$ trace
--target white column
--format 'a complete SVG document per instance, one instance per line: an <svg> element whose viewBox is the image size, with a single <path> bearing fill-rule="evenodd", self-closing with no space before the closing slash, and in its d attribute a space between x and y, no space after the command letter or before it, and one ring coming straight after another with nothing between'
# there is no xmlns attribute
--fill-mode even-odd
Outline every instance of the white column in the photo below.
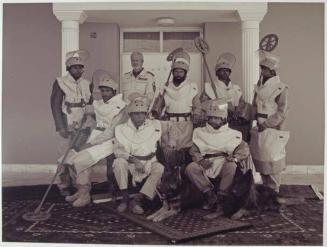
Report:
<svg viewBox="0 0 327 247"><path fill-rule="evenodd" d="M61 21L62 29L62 41L61 46L62 48L61 53L62 75L66 74L65 57L67 52L79 49L79 25L83 23L86 20L87 16L84 11L80 10L69 11L57 10L53 7L53 12L59 21Z"/></svg>
<svg viewBox="0 0 327 247"><path fill-rule="evenodd" d="M245 101L251 103L253 98L254 90L254 86L257 82L259 78L259 59L256 53L259 47L259 21L247 20L242 22L242 75L244 90L244 97Z"/></svg>
<svg viewBox="0 0 327 247"><path fill-rule="evenodd" d="M67 52L80 49L79 48L79 22L77 21L63 21L61 22L62 28L62 49L61 53L62 61L62 75L66 74L65 57Z"/></svg>

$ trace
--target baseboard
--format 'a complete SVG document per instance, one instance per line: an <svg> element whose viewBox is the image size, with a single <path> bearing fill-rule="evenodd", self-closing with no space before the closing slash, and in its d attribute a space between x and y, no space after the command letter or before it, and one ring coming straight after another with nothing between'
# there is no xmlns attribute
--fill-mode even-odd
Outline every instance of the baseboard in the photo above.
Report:
<svg viewBox="0 0 327 247"><path fill-rule="evenodd" d="M49 184L57 169L57 164L2 164L2 186L6 187L13 186L25 186L34 185ZM321 174L325 173L324 172L324 165L288 165L282 174L306 175ZM105 181L106 177L106 171L104 166L98 166L95 170L92 175L92 180L99 182Z"/></svg>

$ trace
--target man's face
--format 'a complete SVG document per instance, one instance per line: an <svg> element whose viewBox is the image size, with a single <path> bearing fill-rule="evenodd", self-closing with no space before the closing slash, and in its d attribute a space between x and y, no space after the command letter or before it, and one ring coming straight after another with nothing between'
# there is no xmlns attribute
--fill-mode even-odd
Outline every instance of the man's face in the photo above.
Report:
<svg viewBox="0 0 327 247"><path fill-rule="evenodd" d="M229 81L230 79L231 70L226 68L221 68L216 71L216 76L217 76L219 80L225 81Z"/></svg>
<svg viewBox="0 0 327 247"><path fill-rule="evenodd" d="M208 124L212 126L214 129L218 129L224 125L226 124L226 119L221 117L215 117L211 116L209 117L208 118Z"/></svg>
<svg viewBox="0 0 327 247"><path fill-rule="evenodd" d="M133 70L137 71L141 70L143 66L143 61L144 63L142 56L138 55L132 55L131 58L131 65L133 68Z"/></svg>
<svg viewBox="0 0 327 247"><path fill-rule="evenodd" d="M99 88L101 93L102 98L104 101L105 102L106 102L112 98L116 93L115 90L111 89L113 88L107 87L101 87Z"/></svg>
<svg viewBox="0 0 327 247"><path fill-rule="evenodd" d="M271 71L268 67L261 65L260 64L261 74L264 78L272 77L270 76L272 76L272 72Z"/></svg>
<svg viewBox="0 0 327 247"><path fill-rule="evenodd" d="M84 66L82 65L73 65L69 67L68 70L68 71L72 77L76 80L77 80L81 77L84 72Z"/></svg>
<svg viewBox="0 0 327 247"><path fill-rule="evenodd" d="M147 113L145 112L133 112L129 114L131 115L130 116L131 120L136 128L138 128L145 122Z"/></svg>
<svg viewBox="0 0 327 247"><path fill-rule="evenodd" d="M183 82L185 80L187 72L186 74L186 71L183 69L177 68L173 70L173 82L177 84L179 84Z"/></svg>

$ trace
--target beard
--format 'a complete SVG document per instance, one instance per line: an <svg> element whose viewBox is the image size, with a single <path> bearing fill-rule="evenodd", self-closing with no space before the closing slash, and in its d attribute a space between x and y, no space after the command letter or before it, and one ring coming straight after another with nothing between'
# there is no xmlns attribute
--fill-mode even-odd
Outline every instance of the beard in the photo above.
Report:
<svg viewBox="0 0 327 247"><path fill-rule="evenodd" d="M173 78L173 83L176 85L180 85L184 80L185 82L186 77L186 73L183 77L178 76Z"/></svg>

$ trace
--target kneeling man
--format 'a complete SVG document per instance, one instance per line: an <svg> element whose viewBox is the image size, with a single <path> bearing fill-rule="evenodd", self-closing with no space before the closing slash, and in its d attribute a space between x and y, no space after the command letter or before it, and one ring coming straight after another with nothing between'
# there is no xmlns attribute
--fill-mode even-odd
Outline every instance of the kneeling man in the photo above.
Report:
<svg viewBox="0 0 327 247"><path fill-rule="evenodd" d="M206 101L204 108L206 111L207 121L206 126L200 128L196 128L193 133L193 144L190 150L193 162L186 167L186 174L191 181L205 196L205 201L203 205L203 209L208 210L212 209L217 203L223 199L232 183L238 162L246 159L249 155L249 146L243 141L241 132L232 129L228 127L227 118L227 112L228 106L226 101L222 99ZM214 191L215 187L209 179L214 179L220 176L220 183L218 187L218 198Z"/></svg>
<svg viewBox="0 0 327 247"><path fill-rule="evenodd" d="M130 118L127 122L116 127L115 132L115 136L116 142L114 148L114 153L116 157L113 164L113 169L119 188L122 191L123 199L117 210L120 212L124 212L129 206L132 212L136 214L143 214L142 200L145 198L152 200L156 193L156 188L161 179L164 169L163 165L158 162L156 156L157 145L161 137L161 126L160 121L147 119L147 114L149 106L148 98L137 93L132 93L129 98L131 102L128 107L128 111ZM129 204L128 187L128 178L129 172L132 176L133 186L138 182L145 180L144 185L134 199Z"/></svg>

